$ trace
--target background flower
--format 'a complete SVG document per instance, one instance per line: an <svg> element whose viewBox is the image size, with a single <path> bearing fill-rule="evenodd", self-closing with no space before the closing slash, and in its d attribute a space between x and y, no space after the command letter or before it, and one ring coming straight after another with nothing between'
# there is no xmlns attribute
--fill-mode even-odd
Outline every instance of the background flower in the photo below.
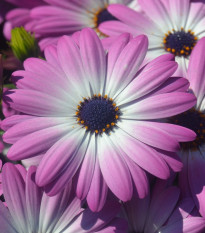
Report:
<svg viewBox="0 0 205 233"><path fill-rule="evenodd" d="M36 186L34 180L36 169L35 167L30 167L27 173L25 170L21 174L20 169L16 168L13 164L8 163L3 166L2 177L4 195L8 209L0 201L0 213L1 229L2 231L11 233L16 232L22 233L39 232L43 233L50 232L50 233L65 232L73 233L80 232L126 232L126 223L121 219L115 217L119 209L119 203L109 201L102 210L102 211L95 215L87 208L85 209L81 208L81 201L72 195L70 184L66 188L66 189L54 197L48 197L42 189ZM20 168L23 171L23 167Z"/></svg>
<svg viewBox="0 0 205 233"><path fill-rule="evenodd" d="M30 12L31 22L25 25L27 30L34 32L39 39L41 39L39 45L44 50L47 45L51 44L56 43L60 36L66 35L70 35L86 27L94 28L100 37L106 36L100 32L98 28L99 24L104 21L110 20L115 18L107 11L107 8L110 4L117 3L125 5L129 5L135 9L139 9L138 4L136 0L97 0L63 0L59 1L47 0L48 6L44 6L35 8Z"/></svg>
<svg viewBox="0 0 205 233"><path fill-rule="evenodd" d="M204 187L205 183L204 179L205 175L205 146L204 142L205 130L204 131L205 123L205 105L204 107L205 99L204 97L205 93L205 57L204 53L205 47L205 37L200 39L194 49L190 57L190 61L188 69L187 77L190 82L190 90L194 93L197 98L197 103L193 109L186 112L180 115L174 117L169 120L172 122L178 122L177 124L187 127L195 131L197 135L196 139L192 142L186 143L182 143L181 148L180 155L182 159L184 166L183 170L179 175L180 186L183 196L192 196L199 210L204 217L205 215L205 207L202 200L204 199L205 192Z"/></svg>
<svg viewBox="0 0 205 233"><path fill-rule="evenodd" d="M190 54L197 41L205 35L204 26L205 28L205 1L203 0L194 2L190 0L169 0L165 1L159 0L158 1L152 0L139 0L139 4L141 5L142 9L145 14L141 14L125 6L119 4L108 6L108 11L120 21L111 21L102 23L99 28L102 32L110 36L116 36L123 32L128 32L135 36L141 34L147 35L149 39L149 48L147 58L149 60L166 53L171 53L175 55L175 59L178 63L179 67L175 75L186 77L187 70Z"/></svg>

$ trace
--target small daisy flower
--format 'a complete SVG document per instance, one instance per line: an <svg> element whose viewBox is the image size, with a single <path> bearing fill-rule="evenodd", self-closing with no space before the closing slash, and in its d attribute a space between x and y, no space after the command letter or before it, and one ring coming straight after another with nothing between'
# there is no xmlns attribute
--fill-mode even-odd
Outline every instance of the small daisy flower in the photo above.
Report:
<svg viewBox="0 0 205 233"><path fill-rule="evenodd" d="M157 122L157 120L178 114L187 110L194 106L195 102L194 95L187 93L188 81L182 78L170 78L177 68L177 64L171 55L162 56L154 60L139 70L147 51L148 41L146 36L138 36L130 41L130 34L121 35L106 54L101 42L97 35L92 29L87 28L80 32L78 44L71 37L63 36L59 41L57 47L53 46L49 47L45 50L46 61L35 58L27 59L24 63L25 71L17 71L12 75L18 89L9 90L3 98L12 108L21 112L21 115L15 115L7 118L3 121L1 126L6 132L3 137L6 142L13 144L7 155L11 160L23 160L38 156L40 160L36 175L36 181L39 186L44 187L49 195L56 195L76 175L74 182L77 196L81 199L87 198L89 207L94 211L100 210L103 206L106 199L108 188L121 200L126 201L132 197L134 183L140 198L144 197L147 193L148 183L145 170L162 179L168 178L170 169L177 171L181 170L182 165L175 152L179 150L179 141L189 141L195 139L195 132L180 126Z"/></svg>
<svg viewBox="0 0 205 233"><path fill-rule="evenodd" d="M23 173L11 163L8 163L3 166L2 179L5 200L6 200L7 209L0 200L0 213L1 231L5 233L30 233L35 232L48 233L74 233L110 232L126 232L127 225L124 220L116 217L120 207L119 203L108 201L100 213L95 214L87 208L83 210L81 201L73 195L70 184L64 190L54 197L49 197L34 182L36 167L29 167L28 173L21 165L21 169L24 169L24 173Z"/></svg>
<svg viewBox="0 0 205 233"><path fill-rule="evenodd" d="M135 36L141 34L147 35L149 39L149 50L147 56L148 60L166 53L171 53L175 55L175 59L179 65L178 71L175 74L186 77L187 70L189 59L191 52L198 40L205 35L205 1L177 0L169 0L165 1L161 0L138 0L145 14L141 14L125 6L117 4L108 7L108 11L120 21L103 22L99 27L100 31L110 36L118 35L123 32L128 32Z"/></svg>
<svg viewBox="0 0 205 233"><path fill-rule="evenodd" d="M115 20L115 18L107 11L107 7L111 4L116 3L125 5L129 5L137 10L139 8L136 0L82 0L63 0L59 1L47 0L48 6L34 8L30 14L31 18L36 22L30 24L26 26L27 29L35 33L37 37L41 39L40 45L43 50L48 44L56 43L60 36L66 35L70 35L86 27L92 28L97 32L100 37L106 36L100 32L99 27L100 23L110 20Z"/></svg>
<svg viewBox="0 0 205 233"><path fill-rule="evenodd" d="M177 233L181 232L186 233L198 233L205 229L205 219L193 213L195 210L195 204L191 198L185 198L181 200L179 198L180 193L179 188L174 186L170 186L164 185L162 181L157 181L152 189L150 194L144 199L140 199L135 196L133 196L132 200L122 204L122 214L127 220L129 224L129 232L159 233Z"/></svg>
<svg viewBox="0 0 205 233"><path fill-rule="evenodd" d="M188 69L187 77L190 82L190 88L193 92L197 98L197 103L195 107L179 115L175 116L170 119L170 122L187 127L193 130L197 135L196 139L192 142L186 143L181 143L181 150L180 154L183 162L184 163L184 167L182 171L179 175L180 186L182 191L183 196L188 196L192 195L198 207L200 212L205 216L205 206L202 201L199 207L199 203L205 194L204 184L205 170L205 106L205 56L204 52L205 48L205 37L200 39L194 49L190 57L190 61Z"/></svg>

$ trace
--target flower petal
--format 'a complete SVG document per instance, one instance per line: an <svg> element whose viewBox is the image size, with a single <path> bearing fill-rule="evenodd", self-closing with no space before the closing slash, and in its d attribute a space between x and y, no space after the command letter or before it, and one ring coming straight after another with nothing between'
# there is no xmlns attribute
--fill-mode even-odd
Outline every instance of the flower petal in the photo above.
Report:
<svg viewBox="0 0 205 233"><path fill-rule="evenodd" d="M36 167L33 166L29 168L26 178L26 198L27 216L30 227L29 230L33 232L35 232L38 227L39 223L39 217L42 194L42 190L35 184L35 177Z"/></svg>
<svg viewBox="0 0 205 233"><path fill-rule="evenodd" d="M73 130L71 133L67 134L59 140L53 145L50 148L43 157L38 167L36 175L36 183L41 187L46 185L53 181L60 174L73 162L71 161L77 160L76 155L80 147L86 136L84 132L85 131L80 128L76 130ZM84 154L82 154L82 159L79 161L82 161ZM76 170L77 172L77 168L76 166Z"/></svg>
<svg viewBox="0 0 205 233"><path fill-rule="evenodd" d="M19 160L24 159L44 153L58 140L66 134L71 131L71 127L64 124L65 125L56 126L44 129L38 131L21 138L21 139L16 142L9 150L7 155L10 159L15 160Z"/></svg>
<svg viewBox="0 0 205 233"><path fill-rule="evenodd" d="M143 10L146 14L146 15L152 19L159 28L164 32L164 31L167 27L167 31L171 29L169 28L172 28L172 24L167 11L166 10L166 9L161 1L145 0L139 0L139 3ZM150 32L149 34L151 34Z"/></svg>
<svg viewBox="0 0 205 233"><path fill-rule="evenodd" d="M168 61L164 62L161 62L154 64L150 67L145 67L145 68L122 92L116 100L117 101L119 105L130 102L139 98L149 93L157 88L171 76L176 71L178 64L173 61Z"/></svg>
<svg viewBox="0 0 205 233"><path fill-rule="evenodd" d="M112 74L110 78L109 86L106 87L108 93L105 94L107 94L113 98L119 94L130 82L134 77L143 61L147 51L148 45L148 40L146 36L142 35L137 37L136 37L129 42L124 48L120 54L113 68L113 70Z"/></svg>
<svg viewBox="0 0 205 233"><path fill-rule="evenodd" d="M4 195L6 202L11 214L12 218L16 228L19 232L26 233L28 228L27 215L26 205L25 200L26 199L25 194L25 183L23 179L23 178L18 170L14 165L10 163L6 163L3 167L2 174L2 179Z"/></svg>
<svg viewBox="0 0 205 233"><path fill-rule="evenodd" d="M83 64L84 69L86 78L89 80L94 93L95 94L102 93L104 86L105 79L106 63L106 56L101 42L97 35L92 29L88 28L82 30L80 37L80 51L81 57Z"/></svg>
<svg viewBox="0 0 205 233"><path fill-rule="evenodd" d="M164 130L163 130L158 127L155 127L158 125L151 122L142 121L126 120L122 120L124 121L120 122L119 127L121 128L133 136L138 140L153 147L161 149L168 151L174 151L172 152L179 150L179 144L177 140L172 136Z"/></svg>
<svg viewBox="0 0 205 233"><path fill-rule="evenodd" d="M123 158L117 149L116 145L109 139L111 138L104 136L106 137L102 137L99 141L99 147L98 156L99 162L103 177L104 178L106 183L111 190L119 199L123 201L127 201L131 199L133 189L132 184L131 176L126 163L125 162Z"/></svg>
<svg viewBox="0 0 205 233"><path fill-rule="evenodd" d="M193 91L197 98L197 105L200 106L201 102L204 97L205 89L205 53L203 52L205 49L205 38L202 38L202 39L198 41L191 54L190 59L188 70L187 77L190 82L190 87Z"/></svg>
<svg viewBox="0 0 205 233"><path fill-rule="evenodd" d="M155 176L156 176L162 179L166 179L169 177L170 173L169 174L169 169L166 163L157 152L157 151L136 139L132 136L129 134L125 132L119 128L117 133L113 136L113 140L117 146L117 148L121 149L121 154L124 153L139 166Z"/></svg>
<svg viewBox="0 0 205 233"><path fill-rule="evenodd" d="M95 167L96 157L96 146L95 137L91 137L91 140L89 144L83 161L82 162L79 172L76 178L76 194L79 199L83 200L86 196L89 190L93 176L94 171Z"/></svg>
<svg viewBox="0 0 205 233"><path fill-rule="evenodd" d="M152 119L163 118L171 116L176 115L189 109L195 105L196 101L196 99L194 95L187 93L178 92L175 92L171 93L161 94L154 96L152 96L136 103L129 106L125 108L126 113L125 117L127 118L125 119L134 119L145 120Z"/></svg>
<svg viewBox="0 0 205 233"><path fill-rule="evenodd" d="M174 187L170 187L167 189L163 191L165 192L160 193L157 199L155 198L150 204L150 209L148 217L144 231L146 232L153 233L157 231L166 221L173 210L178 200L179 196L180 193L178 188ZM160 205L160 209L159 207Z"/></svg>
<svg viewBox="0 0 205 233"><path fill-rule="evenodd" d="M90 209L94 212L99 212L103 207L106 201L108 188L102 175L100 168L98 159L96 159L95 169L89 191L87 195L87 202Z"/></svg>
<svg viewBox="0 0 205 233"><path fill-rule="evenodd" d="M8 232L9 233L17 233L17 231L14 226L13 224L13 220L11 216L7 207L5 207L5 206L0 200L0 222L1 230L6 233Z"/></svg>

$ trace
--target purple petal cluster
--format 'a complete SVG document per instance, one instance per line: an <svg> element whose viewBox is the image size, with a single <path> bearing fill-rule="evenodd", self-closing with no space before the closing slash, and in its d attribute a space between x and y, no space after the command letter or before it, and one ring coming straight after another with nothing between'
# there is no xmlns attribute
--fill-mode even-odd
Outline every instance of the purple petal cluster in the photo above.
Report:
<svg viewBox="0 0 205 233"><path fill-rule="evenodd" d="M0 233L115 233L205 233L205 36L205 0L45 0L2 0L0 7L1 40L0 49L1 110L0 115L0 168ZM36 50L35 56L31 51Z"/></svg>

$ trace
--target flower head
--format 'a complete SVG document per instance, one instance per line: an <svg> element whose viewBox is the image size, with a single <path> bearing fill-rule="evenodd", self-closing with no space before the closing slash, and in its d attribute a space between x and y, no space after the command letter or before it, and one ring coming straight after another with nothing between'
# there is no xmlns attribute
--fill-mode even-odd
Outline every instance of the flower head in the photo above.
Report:
<svg viewBox="0 0 205 233"><path fill-rule="evenodd" d="M114 232L118 231L121 232L126 231L126 222L119 218L116 218L116 215L119 211L119 203L108 201L100 213L94 214L87 208L83 210L81 201L72 194L71 185L67 185L64 190L54 197L48 197L43 190L36 185L34 181L36 171L36 167L30 167L28 172L21 166L19 169L9 162L3 166L2 179L4 195L8 208L6 208L0 200L0 219L2 232L7 232L11 233L16 232L20 233L37 232L45 233L47 232L52 233L63 232L61 233L92 232L105 231Z"/></svg>
<svg viewBox="0 0 205 233"><path fill-rule="evenodd" d="M1 127L6 131L3 137L6 142L13 144L8 153L8 157L13 160L27 159L36 157L40 159L36 175L36 181L39 186L44 186L49 195L56 195L75 176L75 185L77 196L82 199L86 197L90 208L95 211L101 209L105 202L108 188L121 200L126 201L132 197L134 183L140 197L144 197L147 193L147 187L148 183L145 170L160 178L165 179L169 176L169 168L177 172L182 168L175 152L179 149L179 141L189 141L194 139L195 135L192 131L182 127L159 122L156 120L178 114L192 107L195 103L195 96L186 92L189 83L184 78L170 78L177 68L172 55L162 56L154 60L139 70L147 51L148 43L146 36L139 36L130 41L130 35L126 34L121 35L106 55L100 40L95 32L91 29L84 29L80 34L79 39L75 42L72 37L63 36L59 41L57 47L53 46L47 48L45 52L46 61L35 58L27 59L24 63L25 71L17 71L12 75L18 89L9 90L3 99L14 109L20 111L22 115L15 115L4 120Z"/></svg>
<svg viewBox="0 0 205 233"><path fill-rule="evenodd" d="M165 1L159 0L158 1L152 0L138 0L145 14L141 14L123 5L115 4L108 7L108 11L120 21L115 21L105 22L100 25L99 28L102 32L110 36L115 36L123 32L128 32L135 36L139 34L144 34L148 36L149 40L149 48L147 58L149 60L162 54L170 53L175 55L175 60L179 63L179 68L175 74L186 77L187 70L189 59L191 52L198 40L205 35L204 29L205 15L205 5L203 1L199 1L195 2L190 0L169 0Z"/></svg>
<svg viewBox="0 0 205 233"><path fill-rule="evenodd" d="M197 135L196 139L192 142L182 143L181 147L182 149L180 153L184 166L183 171L179 174L180 186L183 196L192 196L201 214L205 217L205 206L202 201L205 192L204 187L205 165L205 145L204 141L205 135L204 136L205 128L205 88L205 56L204 52L205 48L205 37L200 39L194 49L190 57L190 61L188 69L187 77L190 82L190 91L194 93L197 99L197 104L191 109L179 115L170 118L170 122L192 129Z"/></svg>
<svg viewBox="0 0 205 233"><path fill-rule="evenodd" d="M83 0L61 0L60 2L47 0L48 5L34 8L30 14L31 19L30 20L31 22L26 25L26 29L33 32L37 35L40 40L40 47L44 50L47 45L51 44L56 43L60 36L67 35L71 35L76 32L86 27L93 28L101 38L106 36L99 30L99 26L102 22L110 20L117 20L107 11L107 7L111 4L116 3L120 4L127 5L131 4L132 7L137 7L137 0Z"/></svg>

